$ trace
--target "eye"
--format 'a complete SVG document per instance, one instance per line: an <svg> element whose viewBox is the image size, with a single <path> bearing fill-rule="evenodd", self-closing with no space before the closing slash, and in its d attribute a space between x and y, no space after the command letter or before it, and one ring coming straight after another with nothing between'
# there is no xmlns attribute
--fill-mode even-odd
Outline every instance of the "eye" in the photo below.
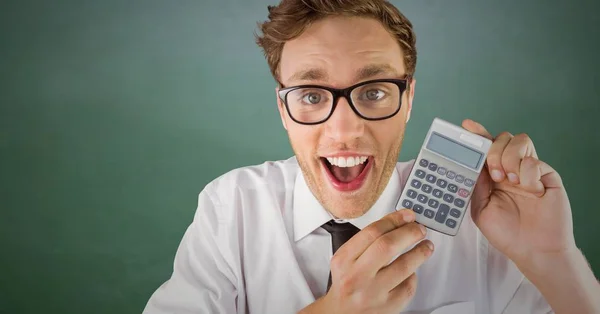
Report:
<svg viewBox="0 0 600 314"><path fill-rule="evenodd" d="M317 93L312 92L304 95L303 99L301 100L305 103L313 104L317 104L321 102L322 97L321 95Z"/></svg>
<svg viewBox="0 0 600 314"><path fill-rule="evenodd" d="M376 101L381 99L385 96L385 92L381 90L377 89L370 89L365 92L364 96L367 100L372 101Z"/></svg>

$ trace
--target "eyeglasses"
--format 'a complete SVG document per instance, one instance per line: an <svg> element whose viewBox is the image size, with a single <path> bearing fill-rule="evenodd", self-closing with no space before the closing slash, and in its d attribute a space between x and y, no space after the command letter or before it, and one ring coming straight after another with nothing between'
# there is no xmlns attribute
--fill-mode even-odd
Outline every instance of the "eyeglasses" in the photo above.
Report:
<svg viewBox="0 0 600 314"><path fill-rule="evenodd" d="M284 88L278 92L280 98L286 107L291 119L297 123L307 125L321 124L330 118L336 107L340 97L346 98L352 110L360 117L366 120L385 120L395 115L400 111L402 94L406 90L410 80L410 75L403 79L379 79L362 82L343 89L338 89L314 85L303 85Z"/></svg>

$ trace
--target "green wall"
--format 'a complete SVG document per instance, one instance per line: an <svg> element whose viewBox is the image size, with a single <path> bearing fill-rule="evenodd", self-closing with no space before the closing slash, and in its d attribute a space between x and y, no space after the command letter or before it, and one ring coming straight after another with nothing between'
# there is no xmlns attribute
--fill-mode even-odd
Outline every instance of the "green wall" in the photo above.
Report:
<svg viewBox="0 0 600 314"><path fill-rule="evenodd" d="M3 1L0 5L0 313L140 313L151 293L170 275L175 250L195 211L196 196L207 182L232 168L290 157L291 150L276 110L274 84L260 50L254 44L255 23L267 17L266 5L275 1L173 1L145 0L125 1L120 0ZM598 275L600 271L600 212L597 200L600 144L598 128L600 70L597 1L520 1L394 1L413 22L418 36L417 84L415 105L400 160L412 160L434 115L458 123L467 116L480 121L496 134L504 130L529 133L541 157L561 173L573 205L576 239Z"/></svg>

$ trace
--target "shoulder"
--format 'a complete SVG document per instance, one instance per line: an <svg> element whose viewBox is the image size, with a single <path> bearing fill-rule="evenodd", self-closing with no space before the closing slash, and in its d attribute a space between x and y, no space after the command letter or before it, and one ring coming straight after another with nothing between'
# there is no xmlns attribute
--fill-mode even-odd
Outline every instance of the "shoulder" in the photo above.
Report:
<svg viewBox="0 0 600 314"><path fill-rule="evenodd" d="M297 173L300 169L295 156L284 160L266 161L260 164L246 166L233 169L212 180L205 187L200 193L200 199L208 199L212 206L219 207L217 215L222 219L227 219L223 216L228 216L234 208L246 210L247 207L252 207L252 203L261 204L268 202L277 202L285 198L293 189Z"/></svg>
<svg viewBox="0 0 600 314"><path fill-rule="evenodd" d="M266 188L276 188L285 187L286 184L294 182L299 167L296 159L293 157L285 160L267 161L261 164L251 165L233 169L216 178L207 185L211 192L223 196L227 195L234 189L245 191L251 191Z"/></svg>

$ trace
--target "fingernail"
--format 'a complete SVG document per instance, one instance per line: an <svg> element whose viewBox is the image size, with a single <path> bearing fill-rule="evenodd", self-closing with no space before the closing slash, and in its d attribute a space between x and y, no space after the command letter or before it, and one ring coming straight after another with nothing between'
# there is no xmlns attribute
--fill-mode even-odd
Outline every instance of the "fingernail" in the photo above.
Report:
<svg viewBox="0 0 600 314"><path fill-rule="evenodd" d="M434 249L433 243L431 241L427 241L426 244L431 251L435 250Z"/></svg>
<svg viewBox="0 0 600 314"><path fill-rule="evenodd" d="M419 226L423 235L426 235L427 232L425 227L424 226L419 224Z"/></svg>
<svg viewBox="0 0 600 314"><path fill-rule="evenodd" d="M501 181L503 178L502 172L496 169L493 169L491 173L492 178L496 181Z"/></svg>
<svg viewBox="0 0 600 314"><path fill-rule="evenodd" d="M519 179L517 175L513 173L508 173L507 176L509 181L515 184L517 184L519 181Z"/></svg>

